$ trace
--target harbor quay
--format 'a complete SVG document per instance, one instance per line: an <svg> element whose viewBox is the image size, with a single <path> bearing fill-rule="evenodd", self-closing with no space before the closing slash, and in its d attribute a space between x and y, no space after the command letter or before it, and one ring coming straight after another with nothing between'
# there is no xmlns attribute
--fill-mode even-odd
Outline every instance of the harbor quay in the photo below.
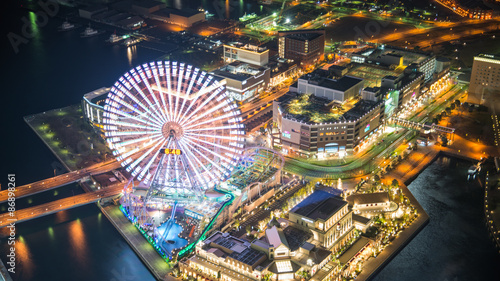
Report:
<svg viewBox="0 0 500 281"><path fill-rule="evenodd" d="M361 280L369 280L403 248L429 221L429 217L411 193L406 186L423 170L435 160L438 156L442 154L476 161L481 159L483 153L493 154L495 149L488 146L484 146L479 149L469 141L460 137L456 137L453 143L448 147L444 147L436 145L432 146L419 146L417 150L411 153L409 157L399 164L390 172L383 176L382 182L390 183L393 179L397 179L403 183L400 187L405 196L411 201L411 205L417 209L418 216L409 226L399 233L397 237L376 257L369 257L365 262L362 270L356 279ZM172 269L172 264L167 263L155 250L152 245L148 242L140 232L124 215L117 205L109 205L104 207L97 203L101 210L109 220L158 280L178 280L168 274ZM354 189L359 179L345 179L343 183L346 189ZM86 192L92 192L92 187L85 181L82 186ZM51 149L53 153L57 156L56 149ZM45 144L50 148L50 143ZM57 157L61 160L63 157Z"/></svg>

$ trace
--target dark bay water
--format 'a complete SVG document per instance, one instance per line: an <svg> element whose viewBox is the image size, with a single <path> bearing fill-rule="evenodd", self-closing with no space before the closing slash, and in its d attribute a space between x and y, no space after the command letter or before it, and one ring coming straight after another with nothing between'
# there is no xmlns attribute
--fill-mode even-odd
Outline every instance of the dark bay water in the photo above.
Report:
<svg viewBox="0 0 500 281"><path fill-rule="evenodd" d="M92 38L80 38L80 30L61 33L56 30L62 22L61 18L50 18L46 25L38 27L34 21L33 13L21 8L18 1L9 1L1 12L0 36L2 69L0 73L2 106L1 114L2 142L0 169L0 182L4 189L7 173L16 173L18 186L53 176L53 165L57 160L24 122L23 116L69 105L80 103L82 95L95 89L113 84L116 79L133 66L158 58L161 53L142 48L128 49L121 46L110 46L103 43L110 33ZM374 280L499 280L498 271L500 260L494 253L485 231L482 216L482 191L477 185L465 183L465 175L468 164L461 162L448 163L442 159L429 167L410 187L431 217L431 222ZM30 280L153 280L152 276L119 234L94 204L19 224L16 231L18 256L17 273L13 276L15 281ZM229 17L236 18L247 12L260 11L260 6L254 1L202 1L194 2L196 9L200 4L212 13L217 13L209 7L219 7L219 3L228 3ZM42 203L53 198L65 197L82 191L75 184L49 192L19 200L20 207ZM21 34L23 16L31 21L35 36L19 46L19 52L15 54L7 37L10 32ZM5 261L7 250L5 229L0 229L0 258ZM180 8L193 2L172 0L168 2ZM360 27L364 26L366 22L360 21Z"/></svg>
<svg viewBox="0 0 500 281"><path fill-rule="evenodd" d="M500 257L489 237L486 230L483 209L483 189L477 181L467 182L467 170L471 163L443 157L432 164L417 177L409 186L410 190L426 211L430 217L430 222L372 281L401 280L441 280L445 281L500 280Z"/></svg>
<svg viewBox="0 0 500 281"><path fill-rule="evenodd" d="M142 280L149 281L155 279L114 227L100 211L96 205L93 204L61 212L17 225L16 230L16 273L10 276L16 281L27 280L108 280L112 281L127 280ZM0 233L0 253L8 253L8 246L5 238L8 234L6 228L1 228ZM2 259L5 264L6 258L2 254Z"/></svg>

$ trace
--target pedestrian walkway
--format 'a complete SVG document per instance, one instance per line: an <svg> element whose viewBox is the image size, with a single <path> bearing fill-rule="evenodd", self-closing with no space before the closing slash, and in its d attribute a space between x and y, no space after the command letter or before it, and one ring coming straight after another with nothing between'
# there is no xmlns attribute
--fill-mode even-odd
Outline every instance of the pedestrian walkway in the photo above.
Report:
<svg viewBox="0 0 500 281"><path fill-rule="evenodd" d="M101 207L101 210L116 228L127 242L132 248L143 262L153 274L157 280L177 280L168 274L171 269L171 265L165 262L152 246L143 236L137 228L127 219L118 206L110 205L111 206Z"/></svg>

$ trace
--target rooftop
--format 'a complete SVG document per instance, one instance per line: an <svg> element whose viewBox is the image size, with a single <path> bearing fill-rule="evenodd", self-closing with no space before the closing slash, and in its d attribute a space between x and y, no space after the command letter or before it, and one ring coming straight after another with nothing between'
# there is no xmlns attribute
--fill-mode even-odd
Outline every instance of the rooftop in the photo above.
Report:
<svg viewBox="0 0 500 281"><path fill-rule="evenodd" d="M103 87L101 88L100 88L91 92L87 93L82 97L87 100L91 103L102 106L110 90L110 88Z"/></svg>
<svg viewBox="0 0 500 281"><path fill-rule="evenodd" d="M339 91L345 91L350 89L358 84L363 82L363 79L351 76L344 76L338 79L331 79L314 74L306 74L299 78L299 82L301 79L302 81L307 80L309 84L316 84L323 87Z"/></svg>
<svg viewBox="0 0 500 281"><path fill-rule="evenodd" d="M288 119L294 119L300 122L309 123L317 123L346 122L355 121L365 114L377 107L381 103L368 100L361 100L358 98L346 101L341 104L334 102L324 98L306 94L290 94L279 99L281 108L285 111Z"/></svg>
<svg viewBox="0 0 500 281"><path fill-rule="evenodd" d="M286 35L286 37L291 39L303 41L309 41L317 38L323 35L324 34L314 33L296 33L294 34L290 34Z"/></svg>
<svg viewBox="0 0 500 281"><path fill-rule="evenodd" d="M383 101L377 102L379 101L364 100L360 100L360 101L356 103L354 107L349 110L344 114L344 118L348 121L354 121L358 119L364 115L368 112L377 107Z"/></svg>
<svg viewBox="0 0 500 281"><path fill-rule="evenodd" d="M240 42L231 42L225 45L241 49L255 52L262 53L269 50L265 47L259 46L251 44L247 44Z"/></svg>
<svg viewBox="0 0 500 281"><path fill-rule="evenodd" d="M348 196L347 199L350 205L357 204L361 204L384 203L389 202L389 196L388 192L375 192L377 193L356 194Z"/></svg>
<svg viewBox="0 0 500 281"><path fill-rule="evenodd" d="M258 261L265 257L264 253L259 251L252 248L250 243L239 239L230 235L226 233L217 232L204 241L205 245L204 247L207 252L211 252L219 256L223 255L213 248L221 250L224 254L223 256L227 256L233 259L241 262L246 264L250 266L255 266Z"/></svg>
<svg viewBox="0 0 500 281"><path fill-rule="evenodd" d="M496 60L500 60L500 55L484 54L480 54L476 56L473 58L475 59L479 58L483 59Z"/></svg>
<svg viewBox="0 0 500 281"><path fill-rule="evenodd" d="M291 210L291 212L314 220L319 219L326 220L349 203L339 198L337 198L333 195L323 191L316 191ZM313 197L310 199L308 198Z"/></svg>
<svg viewBox="0 0 500 281"><path fill-rule="evenodd" d="M253 76L259 75L267 69L267 68L256 65L245 63L239 61L235 61L211 72L221 77L227 78L240 81L244 81Z"/></svg>
<svg viewBox="0 0 500 281"><path fill-rule="evenodd" d="M170 14L172 14L184 17L190 17L200 13L202 13L202 12L192 9L188 8L184 8L181 10L176 9L167 7L159 10L152 14L166 16L170 17Z"/></svg>

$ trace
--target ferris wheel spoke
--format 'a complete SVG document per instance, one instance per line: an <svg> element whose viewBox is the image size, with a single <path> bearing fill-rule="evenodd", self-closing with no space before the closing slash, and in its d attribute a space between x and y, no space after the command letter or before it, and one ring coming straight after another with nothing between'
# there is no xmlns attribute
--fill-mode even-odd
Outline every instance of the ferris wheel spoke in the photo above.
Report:
<svg viewBox="0 0 500 281"><path fill-rule="evenodd" d="M191 150L191 146L187 143L186 143L184 139L181 139L179 142L184 148L188 155L198 163L198 170L200 166L205 172L211 179L211 181L216 181L217 177L211 172L212 171L208 169L205 164L202 163L200 159L196 156L194 154Z"/></svg>
<svg viewBox="0 0 500 281"><path fill-rule="evenodd" d="M185 130L200 128L202 128L205 126L204 125L212 123L212 125L215 121L219 121L221 122L226 121L226 123L236 123L234 122L228 122L232 119L237 118L234 116L238 116L233 112L229 112L225 114L220 116L209 119L206 120L198 123L189 125L190 126L185 126Z"/></svg>
<svg viewBox="0 0 500 281"><path fill-rule="evenodd" d="M179 123L183 115L183 110L187 100L188 100L191 94L191 90L194 83L196 79L198 72L198 68L195 68L193 75L191 77L191 71L192 67L193 66L189 65L185 77L186 81L190 80L189 85L185 93L183 101L179 111L179 117L177 121Z"/></svg>
<svg viewBox="0 0 500 281"><path fill-rule="evenodd" d="M162 108L160 103L157 98L149 82L149 80L152 76L151 75L152 70L149 68L148 64L143 64L143 71L140 71L140 75L144 82L148 90L148 91L152 97L155 105L160 113L158 115L164 122L168 121L167 117L163 114ZM146 74L143 73L145 72ZM148 77L145 76L147 75Z"/></svg>
<svg viewBox="0 0 500 281"><path fill-rule="evenodd" d="M227 157L205 147L205 146L198 144L200 143L194 142L190 142L195 145L201 149L217 157L218 157L226 162L231 165L236 165L237 163L232 159Z"/></svg>
<svg viewBox="0 0 500 281"><path fill-rule="evenodd" d="M129 79L129 81L134 88L146 102L149 106L149 109L147 109L148 113L152 114L150 116L157 120L157 121L162 122L164 121L158 114L156 110L151 111L153 110L151 109L155 109L155 107L136 82L136 81L140 81L138 77L140 77L134 69L133 69L129 72L131 73L133 78ZM137 68L139 68L142 72L142 67L141 69L139 65Z"/></svg>
<svg viewBox="0 0 500 281"><path fill-rule="evenodd" d="M142 168L139 166L138 165L147 157L156 149L157 149L161 142L157 142L156 144L144 153L133 162L129 167L133 168L133 170L132 174L134 177L140 172Z"/></svg>
<svg viewBox="0 0 500 281"><path fill-rule="evenodd" d="M177 75L177 87L176 89L174 113L175 113L174 117L174 121L177 121L179 116L178 110L180 95L181 97L181 91L184 73L184 68L185 64L184 63L180 63L179 67L179 71Z"/></svg>
<svg viewBox="0 0 500 281"><path fill-rule="evenodd" d="M185 143L190 147L193 152L195 152L207 161L212 165L218 169L222 174L227 175L227 170L224 168L219 166L219 165L209 158L203 153L190 144L189 140L188 142Z"/></svg>
<svg viewBox="0 0 500 281"><path fill-rule="evenodd" d="M172 109L172 103L173 105L172 98L172 94L171 75L172 75L171 68L171 63L167 61L166 61L164 65L165 67L165 74L167 87L168 103L168 108L170 115L172 121L174 119L174 115Z"/></svg>
<svg viewBox="0 0 500 281"><path fill-rule="evenodd" d="M139 114L147 114L151 115L152 113L150 110L124 87L122 85L118 85L118 89L117 89L113 87L111 91L116 94L115 95L110 97L114 97L116 101L118 99L122 101L124 105L125 106L132 110L132 112L136 112ZM123 100L125 97L130 99L136 103L134 104L136 104L145 110L144 112L140 111L139 109L134 107L128 103Z"/></svg>
<svg viewBox="0 0 500 281"><path fill-rule="evenodd" d="M181 125L186 125L190 123L192 123L191 122L190 118L194 116L197 112L203 109L205 109L205 106L211 101L218 96L221 91L223 90L223 86L219 86L221 87L216 88L207 99L206 99L199 105L195 108L192 113L185 118L186 119L181 122Z"/></svg>
<svg viewBox="0 0 500 281"><path fill-rule="evenodd" d="M208 185L207 181L202 177L198 171L197 165L194 164L191 159L191 155L190 157L186 157L187 160L193 169L192 169L197 177L199 182L203 184L201 185L207 187ZM179 141L179 145L181 149L187 153L191 153L182 142Z"/></svg>
<svg viewBox="0 0 500 281"><path fill-rule="evenodd" d="M200 120L200 119L212 114L214 112L219 110L223 108L223 111L226 112L230 111L232 109L236 109L237 105L226 99L226 100L213 107L209 110L205 111L200 114L194 116L189 121L184 123L185 126L189 126L191 124L196 123L196 121Z"/></svg>
<svg viewBox="0 0 500 281"><path fill-rule="evenodd" d="M161 120L159 120L155 118L149 118L155 114L152 111L141 102L133 95L132 95L130 91L122 87L119 89L129 98L145 110L144 112L138 111L136 112L143 114L145 115L143 116L149 116L148 119L153 120L154 120L155 123L161 124Z"/></svg>
<svg viewBox="0 0 500 281"><path fill-rule="evenodd" d="M128 83L131 85L142 98L148 104L149 108L147 107L142 103L140 103L143 108L154 118L161 122L161 118L158 118L155 113L150 110L150 109L154 108L153 104L151 102L146 96L137 83L140 82L139 76L135 70L136 69L130 69L130 74L127 78ZM138 68L140 68L139 65Z"/></svg>
<svg viewBox="0 0 500 281"><path fill-rule="evenodd" d="M162 103L160 104L162 105L160 108L161 111L166 120L169 121L171 120L170 117L166 111L167 106L166 105L165 101L164 94L160 81L160 79L158 73L158 67L156 67L156 64L152 63L152 70L155 81L156 86L159 93L160 98ZM160 71L161 70L164 68L160 67Z"/></svg>
<svg viewBox="0 0 500 281"><path fill-rule="evenodd" d="M153 195L160 199L164 197L170 200L191 200L195 198L202 198L202 192L227 178L236 165L241 153L241 137L243 133L240 114L233 101L225 92L225 81L220 82L211 75L188 64L171 61L156 61L140 65L127 72L114 84L105 102L103 118L106 142L123 167L144 184L149 186L148 197ZM161 155L161 148L168 148L174 150L165 151L165 155ZM149 204L145 201L139 204ZM179 155L177 149L181 151Z"/></svg>
<svg viewBox="0 0 500 281"><path fill-rule="evenodd" d="M206 76L207 72L202 71L200 76L196 81L197 85L201 87L200 88L196 94L195 97L190 104L184 113L181 117L179 121L182 125L186 118L186 114L190 111L193 106L197 104L199 98L203 96L207 93L214 89L216 85L218 87L219 84L216 80L213 85L208 86L208 83L214 78L210 75Z"/></svg>
<svg viewBox="0 0 500 281"><path fill-rule="evenodd" d="M205 131L218 130L223 130L238 129L242 129L243 127L243 125L237 124L231 124L233 125L228 125L216 127L201 127L197 128L197 127L189 129L186 129L185 132ZM242 130L241 132L243 132Z"/></svg>

